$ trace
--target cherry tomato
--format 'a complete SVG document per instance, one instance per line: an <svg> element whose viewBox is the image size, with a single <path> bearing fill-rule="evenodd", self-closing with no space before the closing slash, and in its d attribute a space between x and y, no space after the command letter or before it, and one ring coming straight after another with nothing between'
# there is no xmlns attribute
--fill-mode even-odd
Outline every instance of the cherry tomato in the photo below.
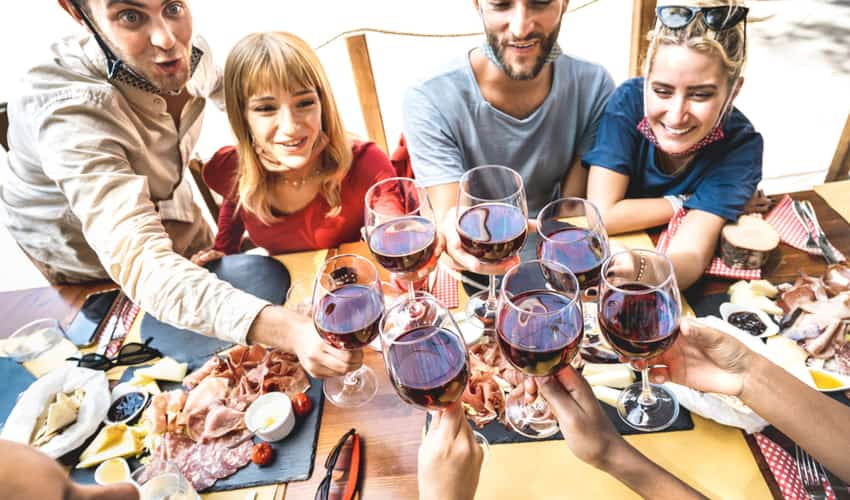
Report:
<svg viewBox="0 0 850 500"><path fill-rule="evenodd" d="M301 392L291 397L295 414L298 418L309 414L313 407L313 403L309 396L305 392Z"/></svg>
<svg viewBox="0 0 850 500"><path fill-rule="evenodd" d="M265 442L261 442L253 446L252 457L252 461L259 466L264 466L269 464L273 459L275 452L269 443Z"/></svg>

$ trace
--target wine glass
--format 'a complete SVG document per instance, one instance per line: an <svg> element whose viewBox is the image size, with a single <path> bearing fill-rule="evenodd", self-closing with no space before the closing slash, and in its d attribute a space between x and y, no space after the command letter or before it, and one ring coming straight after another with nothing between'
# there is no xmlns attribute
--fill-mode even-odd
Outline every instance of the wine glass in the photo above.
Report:
<svg viewBox="0 0 850 500"><path fill-rule="evenodd" d="M415 184L414 179L395 177L378 182L369 189L365 196L365 209L364 226L366 239L370 250L375 259L382 267L395 274L399 280L407 282L408 298L409 307L415 307L415 282L423 278L420 272L433 267L436 262L435 250L437 245L437 225L427 192Z"/></svg>
<svg viewBox="0 0 850 500"><path fill-rule="evenodd" d="M376 268L367 258L351 254L342 254L327 260L321 268L316 278L313 290L313 314L314 324L320 336L329 344L338 349L351 350L361 349L375 339L379 331L379 323L384 309L381 282ZM377 379L374 371L364 364L359 368L342 376L326 378L323 383L325 396L337 406L346 407L360 406L371 400L377 390Z"/></svg>
<svg viewBox="0 0 850 500"><path fill-rule="evenodd" d="M464 173L459 182L457 209L457 231L463 250L487 264L499 264L517 255L524 244L527 234L527 207L522 178L516 171L507 167L495 165L484 165L472 169ZM467 305L467 317L479 319L486 329L493 329L498 303L496 277L490 274L488 290L479 292L469 297Z"/></svg>
<svg viewBox="0 0 850 500"><path fill-rule="evenodd" d="M596 300L601 266L610 253L607 233L597 207L591 202L581 198L562 198L547 204L539 213L537 219L537 230L539 237L537 248L538 259L557 261L570 269L576 277L582 292L582 300L588 302ZM594 307L584 307L585 330L584 345L591 346L599 343L599 336L593 332L597 321L595 303Z"/></svg>
<svg viewBox="0 0 850 500"><path fill-rule="evenodd" d="M583 334L584 326L578 281L570 270L557 262L545 260L531 260L519 264L511 268L502 279L496 328L498 344L504 357L514 367L526 376L541 377L554 375L569 364L578 352ZM529 438L545 438L558 432L558 425L545 400L540 396L529 405L521 391L514 397L508 398L505 409L507 422L518 433Z"/></svg>
<svg viewBox="0 0 850 500"><path fill-rule="evenodd" d="M191 484L182 474L175 462L168 461L153 467L149 465L140 467L133 472L131 476L132 482L137 486L140 500L178 499L183 500L199 500L200 497Z"/></svg>
<svg viewBox="0 0 850 500"><path fill-rule="evenodd" d="M681 312L680 296L673 267L670 261L665 255L649 250L627 250L613 255L603 264L599 289L599 323L602 333L616 352L629 359L635 369L641 369L642 380L624 389L618 399L617 409L624 422L637 430L652 431L664 429L674 422L679 412L679 404L673 393L663 386L649 383L649 365L647 360L661 354L672 345L678 335Z"/></svg>
<svg viewBox="0 0 850 500"><path fill-rule="evenodd" d="M387 309L380 323L382 350L389 379L400 397L408 403L428 411L442 410L461 398L466 388L470 373L467 348L459 328L452 315L436 298L426 292L418 291L416 295L420 315L411 315L403 302L398 302ZM475 431L475 440L487 450L488 443L485 437Z"/></svg>

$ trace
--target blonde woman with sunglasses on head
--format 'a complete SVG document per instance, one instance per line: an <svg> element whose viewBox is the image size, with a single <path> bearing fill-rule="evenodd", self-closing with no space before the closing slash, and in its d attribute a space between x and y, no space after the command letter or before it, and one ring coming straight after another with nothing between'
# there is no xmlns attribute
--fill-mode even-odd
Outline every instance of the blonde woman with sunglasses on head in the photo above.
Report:
<svg viewBox="0 0 850 500"><path fill-rule="evenodd" d="M763 139L750 122L733 104L743 82L742 72L746 59L746 18L748 10L740 0L694 2L699 5L663 5L658 7L656 26L649 36L650 42L644 65L644 77L628 80L616 90L608 104L593 147L582 159L589 168L588 198L598 206L610 235L664 225L683 207L689 211L668 247L680 287L687 288L699 278L712 259L721 229L727 221L735 221L751 199L758 199L757 186L762 176Z"/></svg>

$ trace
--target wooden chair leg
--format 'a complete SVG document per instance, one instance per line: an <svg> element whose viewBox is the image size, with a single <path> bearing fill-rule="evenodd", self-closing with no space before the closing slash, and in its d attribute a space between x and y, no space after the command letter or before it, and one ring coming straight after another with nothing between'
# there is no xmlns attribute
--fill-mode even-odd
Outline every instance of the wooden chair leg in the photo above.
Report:
<svg viewBox="0 0 850 500"><path fill-rule="evenodd" d="M655 15L656 0L633 0L633 9L629 67L629 77L638 76L641 72L641 66L648 47L648 42L646 38L647 33L653 26Z"/></svg>
<svg viewBox="0 0 850 500"><path fill-rule="evenodd" d="M387 143L370 57L365 34L359 34L346 37L346 42L361 109L369 139L387 154L388 152Z"/></svg>

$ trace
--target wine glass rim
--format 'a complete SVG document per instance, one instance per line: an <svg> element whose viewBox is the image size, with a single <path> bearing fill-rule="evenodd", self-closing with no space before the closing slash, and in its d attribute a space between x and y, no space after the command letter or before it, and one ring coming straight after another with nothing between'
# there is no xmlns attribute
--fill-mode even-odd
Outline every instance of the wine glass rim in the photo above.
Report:
<svg viewBox="0 0 850 500"><path fill-rule="evenodd" d="M432 331L426 335L415 338L417 339L405 341L403 340L398 340L399 335L392 339L385 331L384 324L387 318L390 317L390 312L408 305L405 300L399 300L387 309L384 314L379 323L379 333L382 339L389 345L395 344L398 345L411 345L423 342L436 334L440 330L447 328L433 324L429 325L422 325L416 328L433 327ZM438 309L438 313L451 314L436 297L427 292L421 291L416 291L416 300L423 300L429 302ZM460 331L456 334L461 336ZM402 333L409 332L409 330Z"/></svg>
<svg viewBox="0 0 850 500"><path fill-rule="evenodd" d="M621 293L629 295L640 295L645 294L648 290L629 290L612 284L606 276L606 272L611 262L617 257L624 254L637 253L649 254L663 258L669 270L668 275L664 280L657 284L653 285L642 283L652 291L661 289L669 285L672 280L675 287L675 271L670 260L665 254L649 249L626 249L610 255L604 262L600 271L600 279L608 288L613 289Z"/></svg>
<svg viewBox="0 0 850 500"><path fill-rule="evenodd" d="M480 201L495 202L514 198L522 194L524 190L524 182L521 175L515 170L506 166L494 164L486 164L477 166L464 172L458 183L459 193L463 193L465 197ZM496 198L484 198L475 196L469 193L464 189L463 185L473 172L477 173L477 171L484 169L493 169L496 168L506 171L516 179L518 183L516 190L512 193L508 195Z"/></svg>
<svg viewBox="0 0 850 500"><path fill-rule="evenodd" d="M503 277L500 288L500 297L503 297L510 307L519 312L527 314L531 314L537 317L543 317L562 313L566 309L575 305L580 299L580 289L578 280L572 271L567 267L555 261L547 259L533 259L525 261L519 263L510 268ZM525 265L534 264L540 265L541 263L552 264L561 268L566 271L575 288L575 294L571 297L562 292L545 288L539 290L543 291L557 293L569 297L569 301L556 309L547 311L546 313L538 313L526 310L521 308L514 303L513 298L515 294L508 297L508 293L505 289L508 275ZM531 289L526 291L532 291Z"/></svg>
<svg viewBox="0 0 850 500"><path fill-rule="evenodd" d="M594 212L596 217L596 223L589 229L598 236L608 237L604 230L604 225L598 207L590 201L582 198L574 197L566 197L557 199L546 204L538 213L536 220L537 232L539 236L547 241L555 241L543 232L543 215L549 207L566 201L575 202L581 202L587 206L590 206ZM582 241L592 238L594 234L589 234L575 241ZM596 230L601 226L603 231Z"/></svg>
<svg viewBox="0 0 850 500"><path fill-rule="evenodd" d="M380 211L370 206L368 202L373 193L378 186L392 182L405 181L410 183L417 189L421 188L414 179L406 177L393 177L384 179L372 185L367 191L364 198L366 210L372 213L381 214ZM419 207L402 214L392 214L394 218L406 217L420 211L423 204L423 200L419 200ZM425 195L427 203L430 205L430 201L428 198L427 192L423 190L423 194Z"/></svg>
<svg viewBox="0 0 850 500"><path fill-rule="evenodd" d="M378 289L382 291L380 276L376 267L371 260L360 255L349 253L344 254L339 254L326 260L322 265L316 280L317 286L321 286L327 293L329 295L336 297L342 296L336 293L336 291L339 287L333 290L328 289L320 282L322 281L320 276L325 273L324 269L329 263L339 259L350 257L354 257L355 260L362 261L368 265L375 279L370 280L370 284L377 284ZM360 296L369 292L369 288L367 285L365 289L354 295L346 293L345 297Z"/></svg>

